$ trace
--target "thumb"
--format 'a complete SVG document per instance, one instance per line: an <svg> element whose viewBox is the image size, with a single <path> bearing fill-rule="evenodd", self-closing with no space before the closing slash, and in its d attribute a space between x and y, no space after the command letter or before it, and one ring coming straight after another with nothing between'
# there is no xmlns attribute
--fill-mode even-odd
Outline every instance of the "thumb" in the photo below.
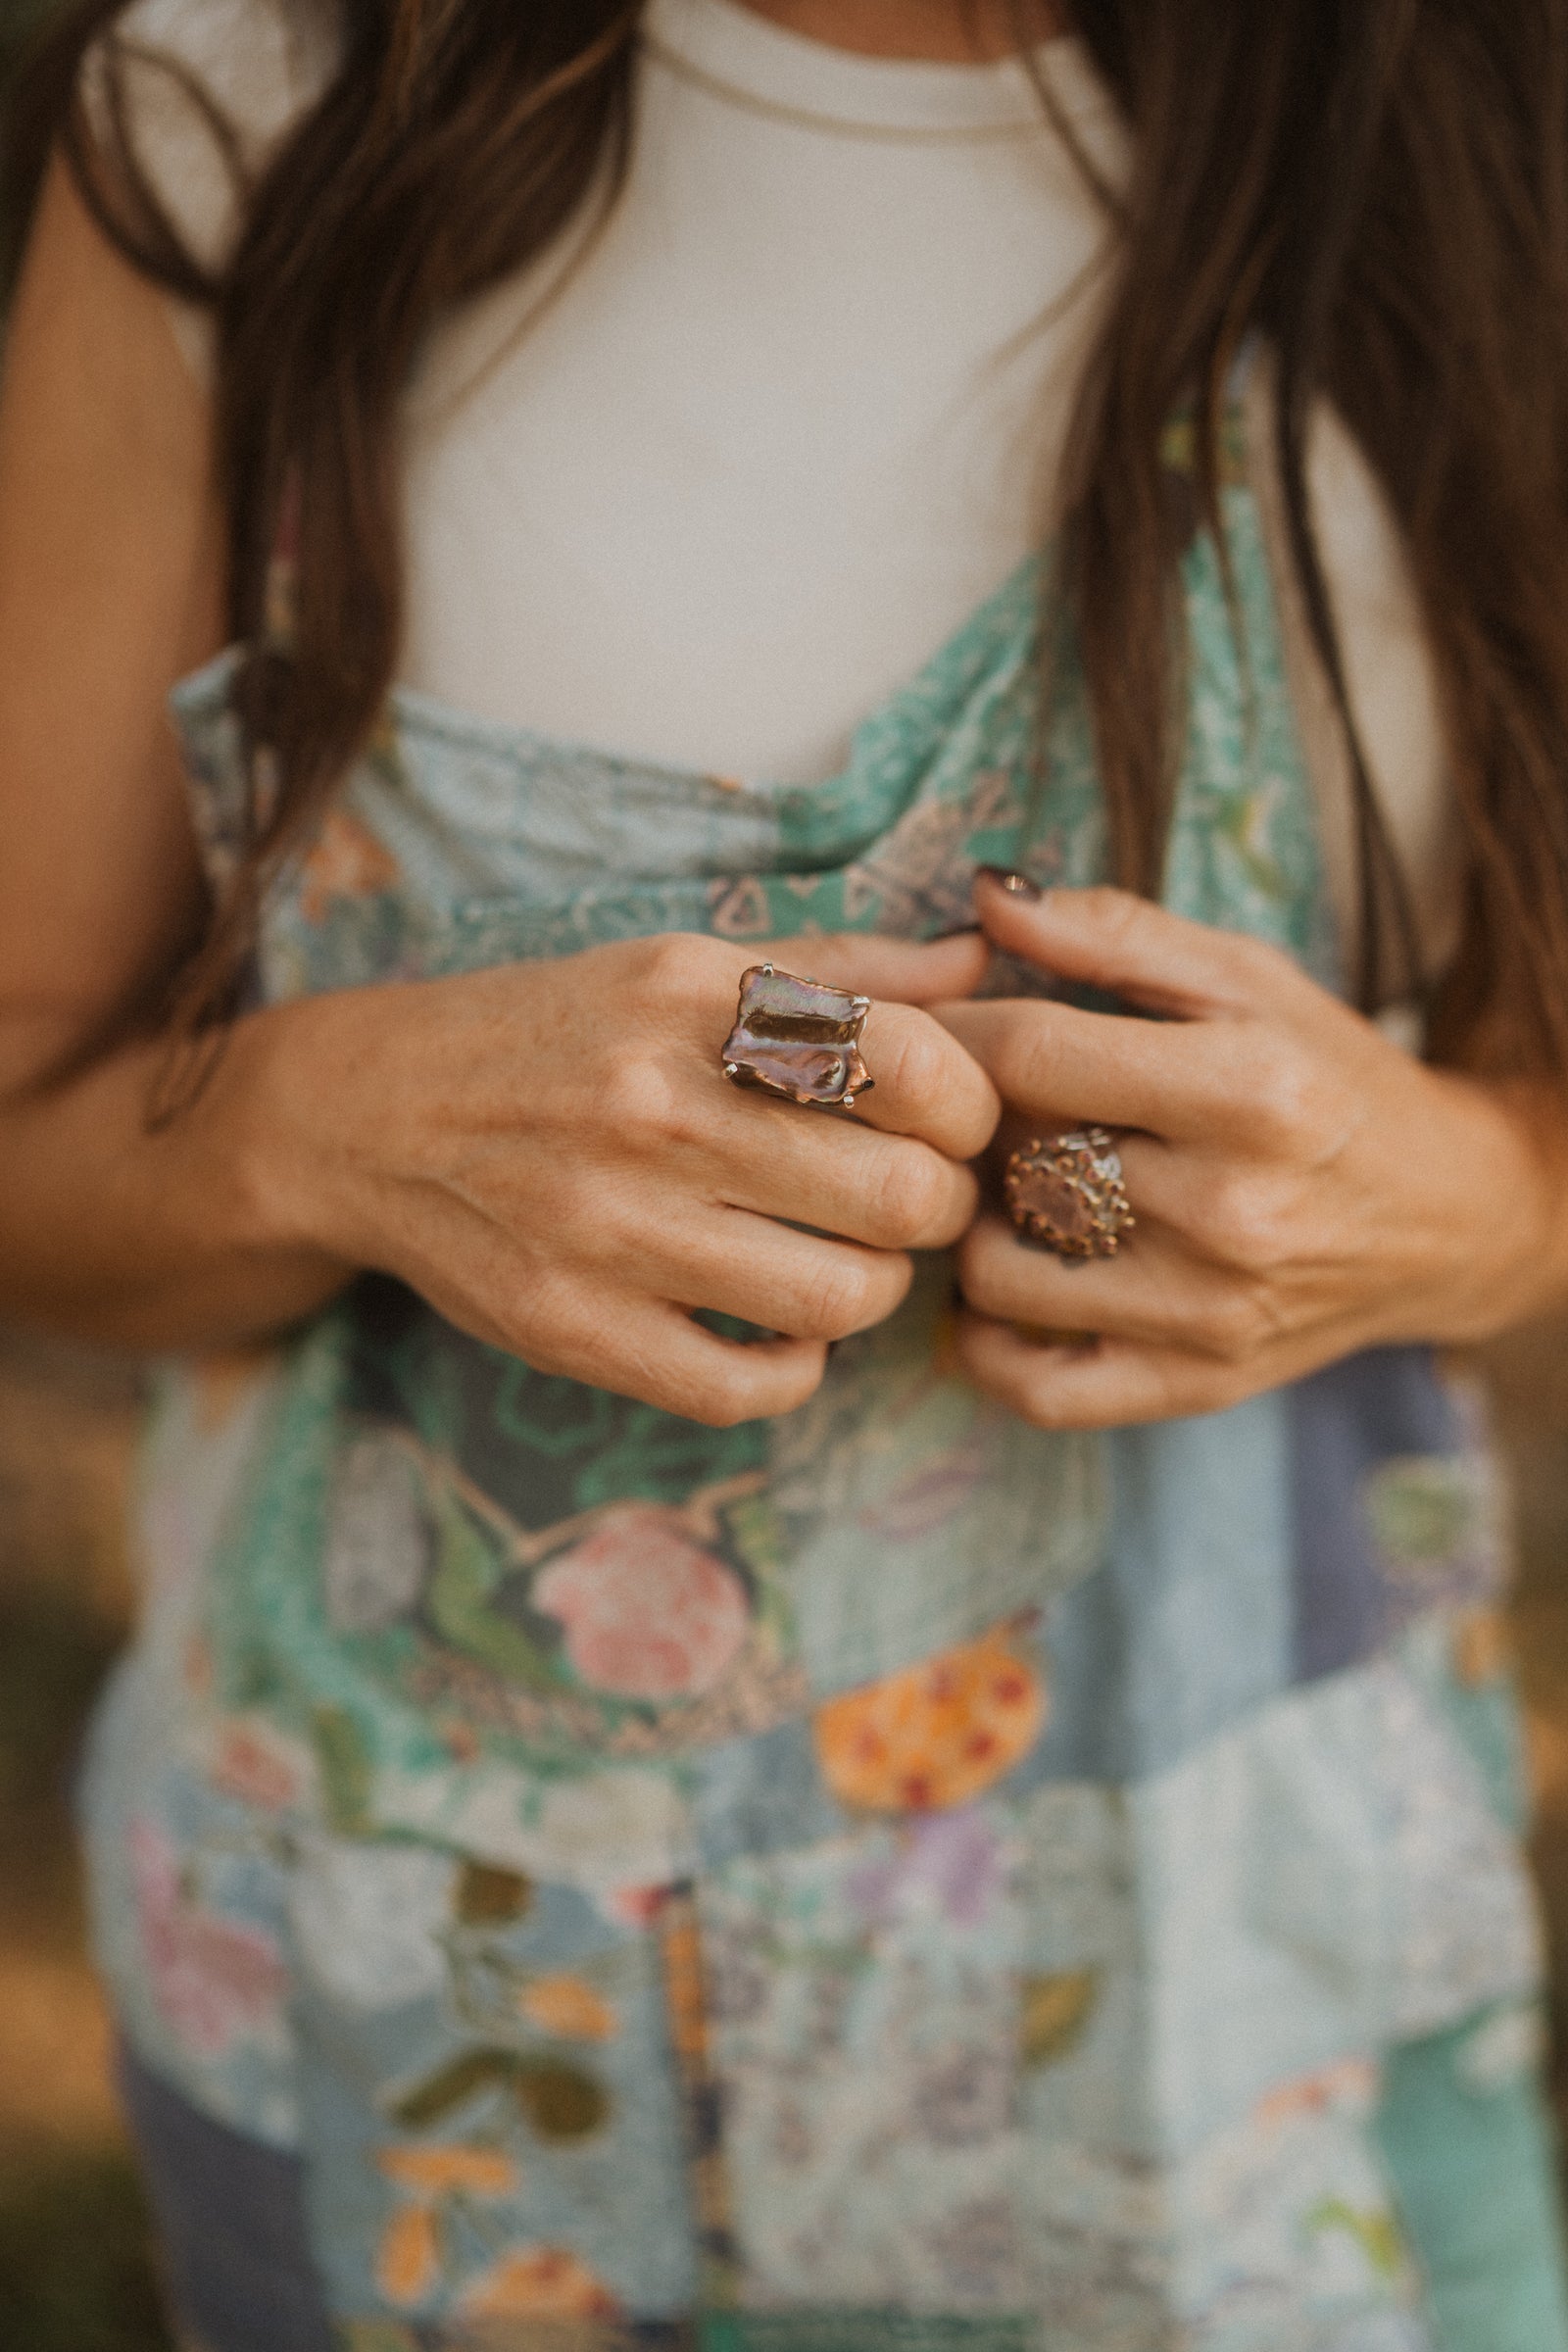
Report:
<svg viewBox="0 0 1568 2352"><path fill-rule="evenodd" d="M1090 985L1147 1010L1186 1019L1254 1010L1266 989L1266 970L1273 953L1257 941L1182 917L1130 892L1107 887L1041 891L1023 876L984 867L976 881L975 906L988 936L997 948L1064 981ZM1293 968L1279 957L1282 973Z"/></svg>
<svg viewBox="0 0 1568 2352"><path fill-rule="evenodd" d="M754 960L771 960L783 969L856 993L916 1006L974 995L992 960L990 944L979 928L930 943L919 943L866 934L840 933L797 938L747 949Z"/></svg>

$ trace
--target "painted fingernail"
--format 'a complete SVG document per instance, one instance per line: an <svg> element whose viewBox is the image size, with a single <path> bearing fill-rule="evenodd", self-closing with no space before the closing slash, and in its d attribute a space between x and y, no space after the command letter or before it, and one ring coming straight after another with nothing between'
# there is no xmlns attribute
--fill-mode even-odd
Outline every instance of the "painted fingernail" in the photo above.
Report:
<svg viewBox="0 0 1568 2352"><path fill-rule="evenodd" d="M1038 902L1043 896L1041 889L1024 874L1014 869L983 864L978 870L981 874L1010 896L1029 902Z"/></svg>

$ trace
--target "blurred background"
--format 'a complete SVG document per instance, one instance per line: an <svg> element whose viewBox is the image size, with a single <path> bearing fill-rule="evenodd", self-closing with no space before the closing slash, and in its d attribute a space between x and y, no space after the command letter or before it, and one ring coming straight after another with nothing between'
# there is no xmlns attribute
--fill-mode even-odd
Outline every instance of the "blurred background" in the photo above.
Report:
<svg viewBox="0 0 1568 2352"><path fill-rule="evenodd" d="M129 1622L131 1596L122 1527L140 1411L135 1367L92 1358L0 1327L0 2352L172 2352L160 2322L147 2223L109 2087L107 2024L84 1953L79 1885L71 1826L71 1789L84 1716ZM1568 1325L1518 1334L1482 1361L1516 1488L1521 1569L1514 1618L1538 1802L1536 1859L1558 1984L1568 1987ZM33 26L53 0L0 0L0 86ZM1555 2101L1568 2125L1568 2001L1560 1989L1554 1999Z"/></svg>
<svg viewBox="0 0 1568 2352"><path fill-rule="evenodd" d="M0 2352L172 2352L161 2322L146 2216L109 2086L107 2022L84 1955L79 1887L71 1825L71 1788L85 1712L126 1628L130 1606L122 1529L139 1408L135 1368L90 1361L0 1330ZM0 101L24 44L57 0L0 0Z"/></svg>

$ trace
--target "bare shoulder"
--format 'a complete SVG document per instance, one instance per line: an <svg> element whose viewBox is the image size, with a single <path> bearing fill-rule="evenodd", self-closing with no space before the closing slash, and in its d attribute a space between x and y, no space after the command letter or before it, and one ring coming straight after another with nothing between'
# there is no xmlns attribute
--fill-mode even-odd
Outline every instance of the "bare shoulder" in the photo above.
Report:
<svg viewBox="0 0 1568 2352"><path fill-rule="evenodd" d="M166 299L104 237L63 168L55 167L42 195L7 334L0 401L0 1085L70 1051L125 1010L177 956L200 907L199 870L166 702L172 683L218 649L223 631L222 526L214 485L210 401L178 349Z"/></svg>

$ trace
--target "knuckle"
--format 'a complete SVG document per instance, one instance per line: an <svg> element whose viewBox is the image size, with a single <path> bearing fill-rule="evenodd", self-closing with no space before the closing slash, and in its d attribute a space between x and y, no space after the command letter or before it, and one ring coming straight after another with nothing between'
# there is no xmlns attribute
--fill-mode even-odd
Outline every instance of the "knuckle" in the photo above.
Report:
<svg viewBox="0 0 1568 2352"><path fill-rule="evenodd" d="M678 1000L691 996L712 980L714 943L697 934L670 933L658 935L645 943L647 983L660 994Z"/></svg>
<svg viewBox="0 0 1568 2352"><path fill-rule="evenodd" d="M1004 1100L1023 1107L1044 1098L1047 1061L1046 1023L1041 1006L1023 1005L1008 1023L998 1042L992 1062L991 1075Z"/></svg>
<svg viewBox="0 0 1568 2352"><path fill-rule="evenodd" d="M1203 1351L1223 1366L1236 1370L1247 1365L1257 1355L1272 1335L1272 1321L1254 1285L1232 1285L1205 1302L1197 1318L1197 1339Z"/></svg>
<svg viewBox="0 0 1568 2352"><path fill-rule="evenodd" d="M906 1109L919 1110L941 1099L945 1079L951 1075L950 1060L951 1041L935 1022L914 1008L905 1008L906 1017L901 1025L890 1075Z"/></svg>
<svg viewBox="0 0 1568 2352"><path fill-rule="evenodd" d="M1243 1074L1251 1126L1258 1140L1278 1151L1288 1151L1313 1129L1315 1105L1315 1078L1306 1058L1276 1035L1257 1038L1247 1057Z"/></svg>
<svg viewBox="0 0 1568 2352"><path fill-rule="evenodd" d="M755 1416L759 1409L751 1387L728 1379L693 1381L689 1400L677 1408L684 1417L713 1428L732 1428Z"/></svg>
<svg viewBox="0 0 1568 2352"><path fill-rule="evenodd" d="M814 1351L798 1349L783 1357L765 1348L735 1347L732 1361L722 1372L702 1383L702 1409L689 1411L687 1416L716 1428L731 1428L748 1421L786 1413L807 1402L819 1386L826 1363L825 1348Z"/></svg>
<svg viewBox="0 0 1568 2352"><path fill-rule="evenodd" d="M1244 1272L1262 1276L1281 1261L1285 1250L1281 1205L1275 1190L1252 1176L1219 1179L1209 1191L1203 1206L1203 1240L1211 1256Z"/></svg>
<svg viewBox="0 0 1568 2352"><path fill-rule="evenodd" d="M945 1167L935 1152L916 1147L906 1147L886 1153L874 1189L873 1217L877 1233L890 1247L912 1247L947 1223L952 1213L952 1187Z"/></svg>
<svg viewBox="0 0 1568 2352"><path fill-rule="evenodd" d="M838 1252L817 1269L802 1299L797 1337L826 1340L846 1337L874 1316L879 1301L872 1264Z"/></svg>
<svg viewBox="0 0 1568 2352"><path fill-rule="evenodd" d="M949 1248L960 1242L973 1227L981 1201L979 1179L969 1167L940 1164L933 1179L935 1197L930 1211L909 1246L919 1248Z"/></svg>
<svg viewBox="0 0 1568 2352"><path fill-rule="evenodd" d="M1064 1396L1060 1383L1046 1365L1024 1378L1013 1407L1029 1425L1042 1431L1061 1429L1075 1425L1073 1405Z"/></svg>
<svg viewBox="0 0 1568 2352"><path fill-rule="evenodd" d="M1083 891L1077 900L1083 914L1110 943L1124 941L1145 925L1151 910L1150 902L1136 894L1110 885L1097 885Z"/></svg>
<svg viewBox="0 0 1568 2352"><path fill-rule="evenodd" d="M600 1129L622 1144L668 1146L686 1142L705 1125L689 1090L678 1083L675 1075L657 1055L624 1050L615 1055L595 1093Z"/></svg>

